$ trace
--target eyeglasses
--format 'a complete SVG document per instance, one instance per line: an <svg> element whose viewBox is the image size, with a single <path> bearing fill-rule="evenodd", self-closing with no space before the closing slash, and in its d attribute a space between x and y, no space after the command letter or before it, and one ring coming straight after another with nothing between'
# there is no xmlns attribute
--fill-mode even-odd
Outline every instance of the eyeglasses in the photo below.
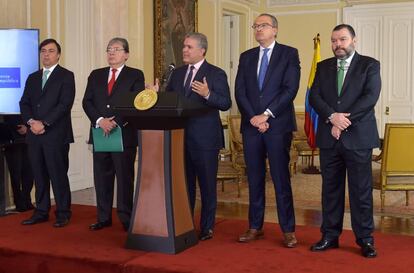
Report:
<svg viewBox="0 0 414 273"><path fill-rule="evenodd" d="M263 29L269 27L273 28L275 26L271 26L273 25L266 23L262 23L264 24L255 24L251 26L253 30L254 29L256 31L262 30Z"/></svg>
<svg viewBox="0 0 414 273"><path fill-rule="evenodd" d="M109 53L120 52L126 50L123 48L114 48L110 47L106 49L106 52Z"/></svg>

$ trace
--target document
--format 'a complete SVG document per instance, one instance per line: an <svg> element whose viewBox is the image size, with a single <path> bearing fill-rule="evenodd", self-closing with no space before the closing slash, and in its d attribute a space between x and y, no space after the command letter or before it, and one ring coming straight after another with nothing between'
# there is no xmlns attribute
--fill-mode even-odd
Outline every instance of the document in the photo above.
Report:
<svg viewBox="0 0 414 273"><path fill-rule="evenodd" d="M123 152L123 147L122 130L118 125L116 128L112 129L109 135L104 135L103 129L99 128L92 128L93 145L95 153L96 152Z"/></svg>

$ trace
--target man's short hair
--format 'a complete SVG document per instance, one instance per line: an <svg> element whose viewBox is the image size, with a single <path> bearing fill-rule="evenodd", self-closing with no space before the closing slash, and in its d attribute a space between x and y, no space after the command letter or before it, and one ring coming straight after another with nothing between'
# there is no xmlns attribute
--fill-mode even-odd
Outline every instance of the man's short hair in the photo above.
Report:
<svg viewBox="0 0 414 273"><path fill-rule="evenodd" d="M61 47L60 45L55 39L49 38L50 39L46 39L41 42L39 46L39 53L43 47L49 44L54 43L56 46L59 54L61 54Z"/></svg>
<svg viewBox="0 0 414 273"><path fill-rule="evenodd" d="M272 22L272 26L276 28L278 28L278 21L275 16L267 13L263 13L261 14L257 17L266 16L270 18Z"/></svg>
<svg viewBox="0 0 414 273"><path fill-rule="evenodd" d="M207 52L208 47L208 43L206 35L203 34L198 32L191 32L186 34L185 39L187 38L191 38L197 40L200 48L204 49L205 50L204 55L205 56Z"/></svg>
<svg viewBox="0 0 414 273"><path fill-rule="evenodd" d="M114 37L116 38L112 38L109 42L107 47L109 47L114 44L116 43L120 43L121 44L123 48L126 53L129 53L129 46L128 41L124 38L118 37Z"/></svg>
<svg viewBox="0 0 414 273"><path fill-rule="evenodd" d="M355 31L351 25L345 24L339 24L341 25L337 25L333 30L334 31L338 31L342 29L347 29L349 32L352 38L354 38L356 36Z"/></svg>

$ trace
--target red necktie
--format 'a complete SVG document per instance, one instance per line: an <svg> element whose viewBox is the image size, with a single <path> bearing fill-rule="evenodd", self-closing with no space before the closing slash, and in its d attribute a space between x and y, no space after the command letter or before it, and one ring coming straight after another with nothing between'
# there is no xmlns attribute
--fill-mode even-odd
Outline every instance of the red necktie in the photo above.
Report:
<svg viewBox="0 0 414 273"><path fill-rule="evenodd" d="M108 95L111 95L114 83L115 83L116 79L116 75L117 69L114 68L110 71L112 71L112 76L108 84Z"/></svg>

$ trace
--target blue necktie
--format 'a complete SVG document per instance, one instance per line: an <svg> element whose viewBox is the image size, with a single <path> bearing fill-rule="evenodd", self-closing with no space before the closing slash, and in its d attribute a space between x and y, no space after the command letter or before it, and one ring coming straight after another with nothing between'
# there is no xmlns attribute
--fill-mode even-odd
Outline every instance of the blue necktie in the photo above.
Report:
<svg viewBox="0 0 414 273"><path fill-rule="evenodd" d="M190 96L191 92L191 83L193 75L193 69L196 68L192 65L190 68L190 71L187 77L185 84L184 83L185 96Z"/></svg>
<svg viewBox="0 0 414 273"><path fill-rule="evenodd" d="M263 85L265 77L269 62L268 58L267 53L269 50L269 48L264 48L263 50L263 54L260 65L259 72L259 78L258 76L259 84L259 89L262 90Z"/></svg>

